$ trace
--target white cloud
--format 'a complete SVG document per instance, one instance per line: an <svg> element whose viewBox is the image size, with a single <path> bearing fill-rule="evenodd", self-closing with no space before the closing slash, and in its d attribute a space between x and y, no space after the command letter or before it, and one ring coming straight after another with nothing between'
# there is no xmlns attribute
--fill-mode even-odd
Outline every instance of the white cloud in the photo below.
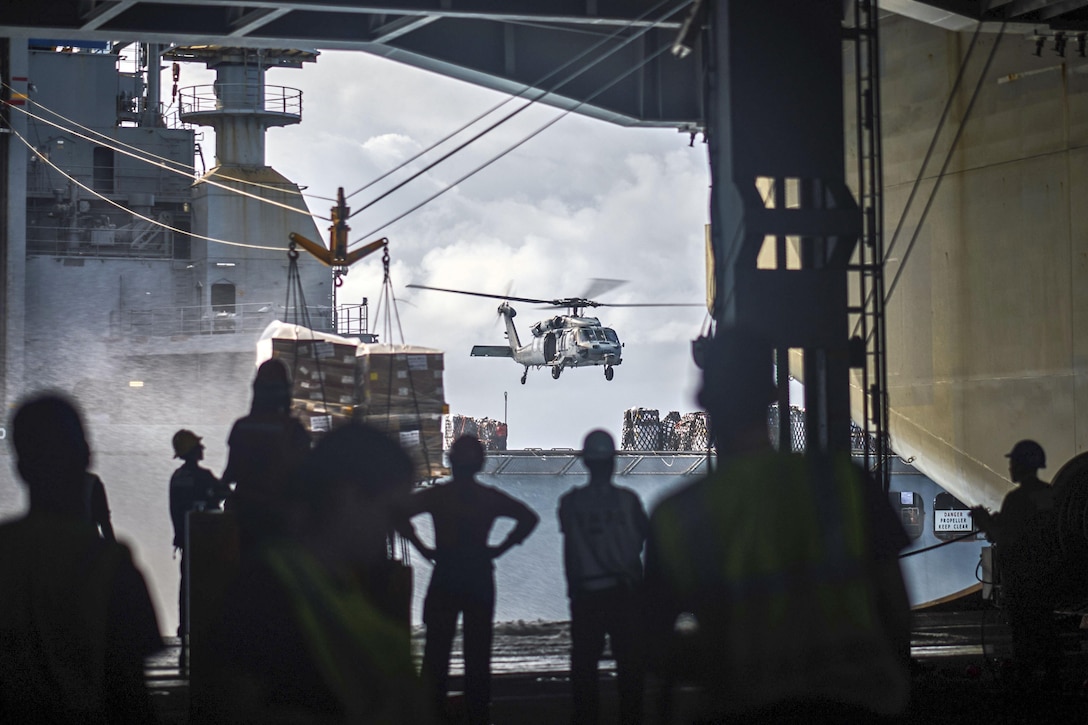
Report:
<svg viewBox="0 0 1088 725"><path fill-rule="evenodd" d="M419 150L419 145L412 139L404 134L388 133L369 138L360 146L375 161L377 166L382 167L398 163L406 159Z"/></svg>
<svg viewBox="0 0 1088 725"><path fill-rule="evenodd" d="M619 434L624 409L635 406L691 411L698 375L690 356L690 340L698 335L706 317L704 308L598 308L594 314L616 329L626 346L614 380L607 383L600 368L566 370L557 381L546 370L531 371L527 385L520 385L521 368L509 360L469 358L472 344L504 344L503 327L496 324L497 300L404 288L410 283L503 294L512 283L513 295L549 298L581 295L595 277L627 279L628 283L601 296L602 303L703 302L705 295L704 227L709 193L705 146L688 147L688 137L668 129L626 129L571 113L462 183L389 227L383 225L520 141L563 112L537 103L370 208L363 208L378 195L526 102L517 98L415 163L350 198L352 240L390 239L391 277L406 341L446 350L446 392L453 413L499 417L508 402L512 446L577 447L586 430L601 426ZM267 163L317 196L334 197L338 186L350 194L506 99L502 94L360 53L326 52L302 71L274 69L267 82L301 88L305 98L302 124L271 130L267 137ZM383 275L379 252L356 265L337 294L342 303L369 297L372 328L400 340L395 320L379 302ZM519 331L551 313L528 304L515 303ZM331 203L323 199L310 199L310 209L325 216Z"/></svg>

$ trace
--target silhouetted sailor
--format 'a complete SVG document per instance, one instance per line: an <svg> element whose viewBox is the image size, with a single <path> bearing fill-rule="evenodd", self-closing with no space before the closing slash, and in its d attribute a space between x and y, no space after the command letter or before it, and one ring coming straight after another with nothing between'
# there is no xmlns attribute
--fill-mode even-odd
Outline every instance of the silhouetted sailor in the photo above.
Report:
<svg viewBox="0 0 1088 725"><path fill-rule="evenodd" d="M183 637L188 634L188 585L186 571L186 557L188 545L187 516L189 512L218 509L229 492L229 488L219 482L211 471L198 465L205 455L201 437L189 430L182 429L173 434L172 443L176 458L182 459L183 464L172 474L169 486L169 503L174 535L173 545L180 554L179 617L178 636Z"/></svg>
<svg viewBox="0 0 1088 725"><path fill-rule="evenodd" d="M615 447L613 437L602 429L589 432L584 441L582 457L590 476L589 485L573 488L561 497L558 510L559 525L564 537L564 559L571 616L571 671L573 706L572 723L596 725L599 719L599 684L598 665L607 633L616 663L620 704L619 721L625 724L642 722L644 673L642 585L643 581L642 549L647 536L649 522L640 498L634 491L614 485Z"/></svg>
<svg viewBox="0 0 1088 725"><path fill-rule="evenodd" d="M540 517L524 504L499 490L476 482L475 475L484 468L484 448L475 436L461 436L452 444L449 455L453 481L417 491L408 501L400 530L434 566L423 612L426 636L422 673L438 709L444 709L447 690L449 659L459 614L463 614L465 678L465 695L470 723L488 723L490 700L490 661L495 598L494 561L509 549L525 540L537 525ZM431 514L434 525L435 546L430 548L420 540L409 519L419 514ZM503 517L515 519L516 525L499 545L489 545L489 535L496 520Z"/></svg>
<svg viewBox="0 0 1088 725"><path fill-rule="evenodd" d="M292 387L288 370L280 359L269 359L259 366L253 385L253 398L250 413L235 422L228 439L229 453L227 465L222 477L223 484L236 484L226 506L237 515L243 557L260 542L284 533L289 515L284 499L288 480L310 449L310 437L300 421L290 413Z"/></svg>
<svg viewBox="0 0 1088 725"><path fill-rule="evenodd" d="M291 482L289 494L300 513L294 534L268 541L242 563L242 569L231 590L216 638L218 667L213 679L217 706L207 717L227 723L301 722L306 723L373 723L409 725L432 723L431 706L411 660L408 630L388 617L367 590L371 571L387 562L387 536L393 528L392 509L409 496L414 465L402 448L382 433L360 423L351 423L326 435L315 447Z"/></svg>
<svg viewBox="0 0 1088 725"><path fill-rule="evenodd" d="M87 504L90 520L98 529L102 537L108 541L115 541L116 539L111 520L111 514L104 484L99 475L86 471L85 476L86 494L88 498Z"/></svg>
<svg viewBox="0 0 1088 725"><path fill-rule="evenodd" d="M0 723L148 723L157 720L144 683L144 658L162 648L155 615L142 574L134 567L128 547L102 538L87 516L86 475L90 454L79 413L66 399L46 394L21 404L12 421L12 436L19 474L28 488L30 507L26 517L0 525Z"/></svg>
<svg viewBox="0 0 1088 725"><path fill-rule="evenodd" d="M1041 559L1044 548L1040 545L1047 522L1043 516L1055 507L1055 493L1050 484L1039 479L1037 470L1046 467L1045 451L1034 440L1020 440L1008 454L1010 480L1019 485L1006 495L998 514L991 514L982 507L972 508L972 516L976 523L996 545L1001 574L1001 596L1007 610L1017 674L1024 681L1042 674L1052 680L1058 677L1061 665L1061 653L1053 615L1053 604L1048 595L1052 588L1046 579L1050 576L1060 576L1061 572L1051 571L1050 562Z"/></svg>
<svg viewBox="0 0 1088 725"><path fill-rule="evenodd" d="M651 604L652 659L663 674L683 675L701 685L707 722L781 723L869 722L903 713L909 700L909 605L896 556L909 542L881 490L846 454L831 456L774 452L768 436L768 405L774 398L772 349L754 335L721 328L707 351L700 400L706 407L717 443L718 467L713 473L665 498L653 510L646 562L646 585Z"/></svg>

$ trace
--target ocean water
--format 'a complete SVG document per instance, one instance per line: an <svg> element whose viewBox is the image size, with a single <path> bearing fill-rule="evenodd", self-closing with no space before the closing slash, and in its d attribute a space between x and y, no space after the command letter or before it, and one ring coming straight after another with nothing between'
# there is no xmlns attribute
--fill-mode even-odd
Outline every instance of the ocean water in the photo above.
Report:
<svg viewBox="0 0 1088 725"><path fill-rule="evenodd" d="M134 426L127 430L111 430L109 441L91 441L99 452L91 467L105 480L116 536L131 547L136 562L145 575L163 634L174 634L177 624L178 561L173 558L172 531L168 508L168 481L178 464L168 444L173 431L150 426ZM496 562L496 622L502 623L513 642L527 635L547 652L549 643L564 632L556 623L567 622L569 615L562 561L562 542L556 515L559 496L572 486L586 482L578 467L572 467L572 473L560 476L481 476L481 480L523 501L540 516L541 522L530 537ZM0 442L0 520L24 513L27 501L6 442ZM656 500L686 480L682 477L656 476L621 476L617 482L636 491L649 509ZM433 567L409 546L409 560L414 572L412 623L420 626L423 601ZM215 473L221 473L225 463L225 441L228 430L202 430L208 450L205 465ZM433 542L429 516L420 516L414 520L418 532L427 542ZM498 544L514 524L502 519L493 529L491 541ZM94 421L88 425L94 437ZM496 667L503 661L497 654Z"/></svg>
<svg viewBox="0 0 1088 725"><path fill-rule="evenodd" d="M539 526L523 544L514 548L496 562L496 668L524 666L535 651L550 662L560 652L565 661L567 644L565 625L569 615L562 561L562 540L555 514L560 496L573 485L584 484L586 477L577 461L563 475L480 475L481 480L527 503L541 518ZM168 510L168 481L178 462L168 444L174 429L151 426L111 426L96 430L93 419L88 425L98 454L92 467L106 482L117 537L131 546L135 560L144 573L158 613L162 633L173 634L177 626L178 561L172 558L172 530ZM976 570L984 540L968 540L945 546L920 556L906 556L900 561L913 603L918 604L947 596L977 583ZM654 475L619 475L616 482L637 491L649 511L662 496L695 478L690 475L668 475L668 458L662 458ZM922 533L909 548L926 549L939 543L932 531L932 502L941 489L916 471L893 471L892 490L912 490L927 502ZM7 441L0 441L0 520L18 515L26 509L25 495L15 473ZM423 604L432 566L409 547L409 559L414 575L412 622L419 629ZM218 474L224 470L227 428L201 430L208 448L206 466ZM421 516L414 520L421 537L433 543L429 517ZM497 544L514 524L504 519L493 529L491 541Z"/></svg>
<svg viewBox="0 0 1088 725"><path fill-rule="evenodd" d="M585 484L586 477L572 473L560 476L493 476L484 474L479 477L482 483L494 486L525 503L540 516L540 523L529 538L496 561L496 621L513 623L556 622L570 620L562 558L562 541L557 518L557 510L559 497L576 484ZM637 492L649 511L659 498L691 478L683 478L679 476L620 476L616 482ZM413 622L420 623L423 600L433 566L417 554L409 559L414 571ZM428 515L414 518L417 531L426 542L433 543L433 532ZM491 542L497 545L513 526L512 521L501 518L492 531Z"/></svg>

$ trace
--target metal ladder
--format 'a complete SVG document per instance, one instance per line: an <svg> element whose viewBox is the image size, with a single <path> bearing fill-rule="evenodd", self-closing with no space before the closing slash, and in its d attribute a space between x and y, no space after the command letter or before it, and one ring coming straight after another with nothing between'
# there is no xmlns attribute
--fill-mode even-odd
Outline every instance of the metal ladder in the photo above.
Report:
<svg viewBox="0 0 1088 725"><path fill-rule="evenodd" d="M853 4L853 27L846 28L845 38L853 43L854 52L858 201L862 214L862 231L856 259L848 268L857 281L858 304L851 303L850 311L859 316L851 341L855 358L860 364L863 398L864 463L886 493L890 486L890 450L888 436L887 345L885 311L883 176L881 148L878 7L877 0L856 0Z"/></svg>

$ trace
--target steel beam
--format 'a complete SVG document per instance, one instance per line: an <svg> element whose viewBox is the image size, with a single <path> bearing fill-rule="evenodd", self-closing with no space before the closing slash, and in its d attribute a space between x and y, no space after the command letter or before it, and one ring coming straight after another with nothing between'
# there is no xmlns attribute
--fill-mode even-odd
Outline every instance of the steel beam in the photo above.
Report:
<svg viewBox="0 0 1088 725"><path fill-rule="evenodd" d="M848 453L850 424L848 365L847 261L862 225L860 213L845 184L842 57L842 4L836 0L724 0L710 5L706 78L710 79L706 103L711 175L711 231L716 273L715 318L719 327L740 327L756 331L777 350L803 350L807 439L809 448ZM773 270L757 268L758 252L769 236L781 241ZM800 236L801 269L787 268L784 235ZM766 202L756 186L762 182L779 190L772 203ZM788 186L794 190L789 206L784 191Z"/></svg>

